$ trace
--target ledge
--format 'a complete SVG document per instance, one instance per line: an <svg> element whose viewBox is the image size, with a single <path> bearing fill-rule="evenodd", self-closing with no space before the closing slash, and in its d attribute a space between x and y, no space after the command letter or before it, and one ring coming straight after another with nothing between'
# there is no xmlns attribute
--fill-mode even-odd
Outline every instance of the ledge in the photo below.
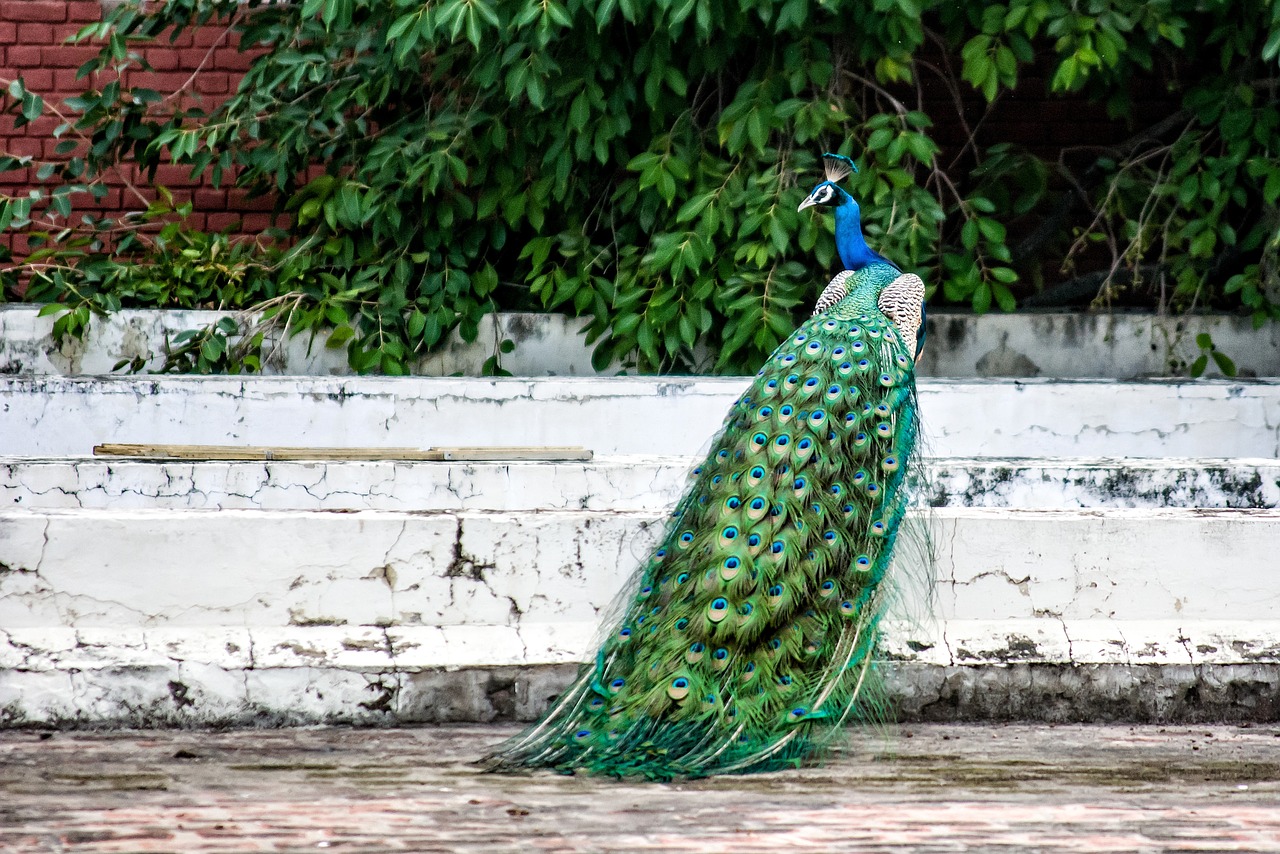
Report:
<svg viewBox="0 0 1280 854"><path fill-rule="evenodd" d="M1280 323L1254 329L1250 318L1227 315L1168 317L1146 314L1023 313L978 315L931 310L926 329L928 342L919 366L921 376L992 377L1130 378L1181 375L1200 352L1194 341L1198 333L1210 334L1216 347L1234 360L1245 376L1280 376ZM86 340L55 344L50 336L54 317L37 317L39 305L0 305L0 374L43 375L106 374L119 362L141 358L149 371L161 366L167 337L232 316L252 321L256 315L194 310L125 310L104 318L93 318ZM412 366L415 374L432 375L474 374L504 339L516 344L515 351L502 357L503 368L519 376L596 376L582 329L586 321L557 314L503 313L484 317L476 341L467 343L455 332L439 350ZM287 339L269 337L266 373L296 375L349 375L345 351L325 348L326 334L321 334L311 346L309 334ZM603 373L616 374L621 365L612 364Z"/></svg>

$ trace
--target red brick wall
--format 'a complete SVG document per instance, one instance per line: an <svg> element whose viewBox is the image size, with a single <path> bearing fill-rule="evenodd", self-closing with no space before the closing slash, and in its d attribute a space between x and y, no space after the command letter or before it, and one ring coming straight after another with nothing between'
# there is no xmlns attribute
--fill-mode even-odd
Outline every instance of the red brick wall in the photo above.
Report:
<svg viewBox="0 0 1280 854"><path fill-rule="evenodd" d="M101 20L101 0L0 0L0 78L4 83L22 76L28 89L44 97L47 105L61 108L61 101L95 85L89 78L76 80L76 70L99 52L95 45L65 45L65 40L87 24ZM171 44L166 37L140 50L155 72L128 71L127 84L155 89L163 95L179 93L175 100L209 109L231 94L251 58L239 52L234 38L221 27L210 26L186 34ZM269 225L270 200L248 200L238 191L214 187L206 181L192 182L187 168L161 166L154 181L170 189L178 202L189 199L194 203L193 227L216 230L238 225L244 233L257 233ZM75 197L76 221L80 212L117 213L145 208L144 199L154 199L155 193L129 169L109 177L110 192L97 203L86 194ZM15 131L11 116L0 116L0 153L55 159L52 132L60 120L48 116ZM0 174L0 192L18 196L37 185L34 168Z"/></svg>

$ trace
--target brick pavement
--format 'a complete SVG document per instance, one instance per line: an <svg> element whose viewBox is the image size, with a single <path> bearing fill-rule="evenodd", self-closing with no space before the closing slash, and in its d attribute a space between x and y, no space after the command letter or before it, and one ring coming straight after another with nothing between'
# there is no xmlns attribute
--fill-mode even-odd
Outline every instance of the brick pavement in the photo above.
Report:
<svg viewBox="0 0 1280 854"><path fill-rule="evenodd" d="M511 728L468 726L367 730L336 728L214 732L0 733L0 850L7 852L239 852L243 851L608 852L1047 851L1280 851L1280 727L974 726L913 724L886 735L860 733L824 768L668 785L637 785L540 773L521 777L483 774L466 764Z"/></svg>

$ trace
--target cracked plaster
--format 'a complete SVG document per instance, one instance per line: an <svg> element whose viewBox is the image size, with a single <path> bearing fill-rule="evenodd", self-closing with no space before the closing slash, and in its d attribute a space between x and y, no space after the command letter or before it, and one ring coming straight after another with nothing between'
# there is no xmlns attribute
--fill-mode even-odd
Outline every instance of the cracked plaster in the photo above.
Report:
<svg viewBox="0 0 1280 854"><path fill-rule="evenodd" d="M643 457L601 456L589 462L418 463L390 461L328 462L203 462L108 460L101 458L36 459L0 457L0 507L114 509L269 509L463 511L522 511L567 510L659 512L669 508L683 491L694 456ZM1280 505L1280 461L1255 459L1230 460L1008 459L930 459L926 461L927 502L939 506L1071 508L1179 506L1261 508Z"/></svg>

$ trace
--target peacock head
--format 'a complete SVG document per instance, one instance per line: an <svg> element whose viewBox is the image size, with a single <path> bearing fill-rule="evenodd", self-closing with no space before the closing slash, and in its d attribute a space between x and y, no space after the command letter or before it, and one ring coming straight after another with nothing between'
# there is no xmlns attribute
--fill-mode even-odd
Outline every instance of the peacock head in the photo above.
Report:
<svg viewBox="0 0 1280 854"><path fill-rule="evenodd" d="M839 154L824 153L823 157L826 180L816 186L800 205L798 211L815 205L828 206L840 206L846 204L857 204L850 195L838 186L838 182L842 180L850 174L858 171L856 166L850 158Z"/></svg>

